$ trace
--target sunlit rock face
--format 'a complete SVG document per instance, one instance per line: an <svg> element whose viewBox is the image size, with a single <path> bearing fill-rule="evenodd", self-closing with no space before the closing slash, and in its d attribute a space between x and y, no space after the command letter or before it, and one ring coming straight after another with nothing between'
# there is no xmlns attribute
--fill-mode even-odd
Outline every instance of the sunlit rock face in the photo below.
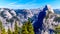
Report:
<svg viewBox="0 0 60 34"><path fill-rule="evenodd" d="M53 9L51 9L51 7L47 11L46 17L44 19L43 23L44 23L44 29L45 31L49 31L49 29L51 29L54 30L56 26L60 23L58 22L59 20L55 21L54 20L56 19L56 17L58 17L59 18L59 16L57 16L57 14L54 13ZM46 18L46 17L48 17ZM54 33L54 32L53 33Z"/></svg>
<svg viewBox="0 0 60 34"><path fill-rule="evenodd" d="M9 29L10 27L11 29L11 24L12 22L12 27L13 27L14 20L18 20L16 19L11 19L15 16L16 16L16 12L14 10L6 8L0 8L0 19L2 22L2 23L6 30L9 28L8 27L9 26L10 26ZM18 17L16 17L16 18L17 18Z"/></svg>
<svg viewBox="0 0 60 34"><path fill-rule="evenodd" d="M48 8L46 16L44 20L45 20L44 25L44 27L45 25L44 30L46 30L46 31L50 29L54 29L55 22L53 21L56 16L54 13L53 9L48 5L47 6Z"/></svg>
<svg viewBox="0 0 60 34"><path fill-rule="evenodd" d="M46 5L45 8L43 8L43 10L39 13L38 18L33 24L35 29L35 32L38 32L39 31L39 27L42 28L44 31L47 31L48 33L49 29L51 29L54 30L55 26L57 26L59 23L55 22L54 20L56 17L59 17L56 14L55 15L53 9L50 7L50 5ZM43 26L42 24L44 24ZM43 13L41 14L41 13ZM47 17L47 19L46 18ZM43 27L43 28L42 28Z"/></svg>
<svg viewBox="0 0 60 34"><path fill-rule="evenodd" d="M8 19L12 18L12 16L9 12L9 10L5 10L5 8L2 8L0 11L1 16L4 18L10 18Z"/></svg>
<svg viewBox="0 0 60 34"><path fill-rule="evenodd" d="M51 6L49 5L47 5L48 9L51 13L55 13L54 12Z"/></svg>
<svg viewBox="0 0 60 34"><path fill-rule="evenodd" d="M16 16L16 12L13 10L11 10L9 11L12 16Z"/></svg>
<svg viewBox="0 0 60 34"><path fill-rule="evenodd" d="M5 28L7 28L6 30L8 29L8 26L9 26L9 28L11 28L11 26L13 27L15 27L13 26L14 25L14 20L18 20L18 26L20 26L21 27L23 25L23 22L24 22L29 20L27 20L28 19L28 17L31 19L32 23L34 24L35 23L35 24L38 24L37 22L39 22L39 24L38 27L40 27L40 22L38 21L43 20L43 21L41 21L42 23L41 24L44 24L45 27L44 27L45 28L44 30L47 30L47 29L52 28L52 26L57 25L59 23L55 21L53 21L55 18L58 18L58 16L60 16L60 15L54 13L53 9L52 8L50 5L47 5L42 9L39 8L39 9L9 9L9 8L0 8L0 19L2 21ZM48 16L48 18L46 19L45 16ZM54 25L52 25L52 21ZM43 16L41 14L43 14ZM11 23L13 24L11 25ZM57 12L57 10L56 11ZM13 28L12 29L13 30ZM45 14L46 13L46 14ZM41 17L42 17L42 18ZM10 21L9 21L10 20ZM9 21L9 22L8 21ZM36 22L36 23L35 22ZM42 27L42 26L41 26ZM53 27L54 28L54 27Z"/></svg>
<svg viewBox="0 0 60 34"><path fill-rule="evenodd" d="M26 10L27 14L27 18L30 17L30 19L33 15L31 11L32 10Z"/></svg>
<svg viewBox="0 0 60 34"><path fill-rule="evenodd" d="M20 10L16 9L18 10L6 8L0 8L0 19L2 22L4 27L7 28L6 31L8 28L8 26L11 30L11 27L13 31L14 27L14 21L17 20L18 22L18 26L21 27L23 23L23 22L27 21L28 17L31 18L33 15L31 11L32 10L24 9L22 10L18 9Z"/></svg>
<svg viewBox="0 0 60 34"><path fill-rule="evenodd" d="M35 34L37 34L37 31L39 34L39 28L41 31L40 32L43 30L43 24L42 26L43 22L43 21L46 16L46 11L48 10L48 6L46 5L41 12L40 11L38 17L37 21L36 21L33 23ZM41 34L42 33L40 33L40 34Z"/></svg>
<svg viewBox="0 0 60 34"><path fill-rule="evenodd" d="M4 16L2 17L8 18L10 18L8 19L12 18L12 15L6 10L4 11L3 11L2 15Z"/></svg>

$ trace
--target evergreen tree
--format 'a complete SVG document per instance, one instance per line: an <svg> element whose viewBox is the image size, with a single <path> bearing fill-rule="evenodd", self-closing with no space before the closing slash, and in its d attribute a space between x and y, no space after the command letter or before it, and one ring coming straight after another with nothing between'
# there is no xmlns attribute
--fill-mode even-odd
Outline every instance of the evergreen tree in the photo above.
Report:
<svg viewBox="0 0 60 34"><path fill-rule="evenodd" d="M21 29L22 28L18 27L18 34L21 34Z"/></svg>
<svg viewBox="0 0 60 34"><path fill-rule="evenodd" d="M27 34L34 34L34 30L30 20L28 18L27 26L27 30L29 33Z"/></svg>
<svg viewBox="0 0 60 34"><path fill-rule="evenodd" d="M23 24L22 29L22 30L21 34L28 34L27 28L25 24Z"/></svg>
<svg viewBox="0 0 60 34"><path fill-rule="evenodd" d="M5 28L3 26L1 20L0 22L0 34L6 34Z"/></svg>
<svg viewBox="0 0 60 34"><path fill-rule="evenodd" d="M14 31L15 29L14 34L18 34L18 29L17 22L15 22L15 26Z"/></svg>
<svg viewBox="0 0 60 34"><path fill-rule="evenodd" d="M2 22L0 20L0 34L1 34L2 26Z"/></svg>
<svg viewBox="0 0 60 34"><path fill-rule="evenodd" d="M55 34L60 34L60 25L59 25L55 27Z"/></svg>
<svg viewBox="0 0 60 34"><path fill-rule="evenodd" d="M12 34L11 30L8 28L8 34Z"/></svg>
<svg viewBox="0 0 60 34"><path fill-rule="evenodd" d="M0 31L2 28L2 22L0 20Z"/></svg>
<svg viewBox="0 0 60 34"><path fill-rule="evenodd" d="M2 28L1 34L7 34L4 28Z"/></svg>
<svg viewBox="0 0 60 34"><path fill-rule="evenodd" d="M26 21L23 27L25 27L28 33L29 34L34 34L34 30L30 20L29 18L27 22Z"/></svg>

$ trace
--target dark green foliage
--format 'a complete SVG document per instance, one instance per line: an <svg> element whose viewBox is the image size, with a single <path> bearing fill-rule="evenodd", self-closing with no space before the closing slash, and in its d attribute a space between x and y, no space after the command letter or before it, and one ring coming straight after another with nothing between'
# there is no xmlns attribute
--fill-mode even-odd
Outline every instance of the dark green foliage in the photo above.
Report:
<svg viewBox="0 0 60 34"><path fill-rule="evenodd" d="M0 34L1 34L2 30L2 22L0 20Z"/></svg>
<svg viewBox="0 0 60 34"><path fill-rule="evenodd" d="M1 20L0 23L0 28L1 34L6 34L5 28L3 26Z"/></svg>
<svg viewBox="0 0 60 34"><path fill-rule="evenodd" d="M55 27L55 34L60 34L60 25L59 25Z"/></svg>
<svg viewBox="0 0 60 34"><path fill-rule="evenodd" d="M22 30L22 34L34 34L34 30L30 20L28 19L27 23L26 21L24 25L23 23Z"/></svg>
<svg viewBox="0 0 60 34"><path fill-rule="evenodd" d="M0 20L0 31L2 28L2 22Z"/></svg>
<svg viewBox="0 0 60 34"><path fill-rule="evenodd" d="M17 22L16 20L14 27L15 25L14 29L13 33L8 27L8 31L6 32L4 27L2 26L2 22L0 20L0 26L1 34L34 34L33 27L30 20L28 19L27 23L26 21L25 24L23 24L22 28L18 27ZM20 29L21 29L21 30L20 31Z"/></svg>
<svg viewBox="0 0 60 34"><path fill-rule="evenodd" d="M28 34L28 33L25 23L22 27L22 31L21 34Z"/></svg>
<svg viewBox="0 0 60 34"><path fill-rule="evenodd" d="M18 34L21 34L21 29L22 28L18 27Z"/></svg>
<svg viewBox="0 0 60 34"><path fill-rule="evenodd" d="M2 28L1 33L2 34L6 34L6 32L4 28Z"/></svg>
<svg viewBox="0 0 60 34"><path fill-rule="evenodd" d="M8 28L8 34L12 34L11 30Z"/></svg>
<svg viewBox="0 0 60 34"><path fill-rule="evenodd" d="M14 34L18 34L18 29L17 22L15 22L15 24L14 31L15 29Z"/></svg>
<svg viewBox="0 0 60 34"><path fill-rule="evenodd" d="M27 25L27 30L29 33L27 34L34 34L34 30L30 20L28 20Z"/></svg>

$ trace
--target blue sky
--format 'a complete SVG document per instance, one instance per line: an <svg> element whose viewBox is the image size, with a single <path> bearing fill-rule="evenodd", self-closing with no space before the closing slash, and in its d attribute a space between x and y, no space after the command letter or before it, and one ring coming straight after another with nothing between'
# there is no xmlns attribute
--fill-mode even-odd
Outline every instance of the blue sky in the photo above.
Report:
<svg viewBox="0 0 60 34"><path fill-rule="evenodd" d="M39 8L44 6L48 4L49 6L50 4L52 8L56 9L60 9L60 0L0 0L0 8L7 8L20 9L28 9L35 8Z"/></svg>

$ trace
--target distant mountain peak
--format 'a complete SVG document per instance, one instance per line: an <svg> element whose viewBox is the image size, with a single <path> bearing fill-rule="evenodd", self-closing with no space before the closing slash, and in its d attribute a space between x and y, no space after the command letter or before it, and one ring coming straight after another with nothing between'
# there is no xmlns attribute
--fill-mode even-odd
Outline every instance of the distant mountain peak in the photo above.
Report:
<svg viewBox="0 0 60 34"><path fill-rule="evenodd" d="M51 11L51 13L55 13L54 12L51 6L49 5L45 5L45 7L43 7L49 11Z"/></svg>

